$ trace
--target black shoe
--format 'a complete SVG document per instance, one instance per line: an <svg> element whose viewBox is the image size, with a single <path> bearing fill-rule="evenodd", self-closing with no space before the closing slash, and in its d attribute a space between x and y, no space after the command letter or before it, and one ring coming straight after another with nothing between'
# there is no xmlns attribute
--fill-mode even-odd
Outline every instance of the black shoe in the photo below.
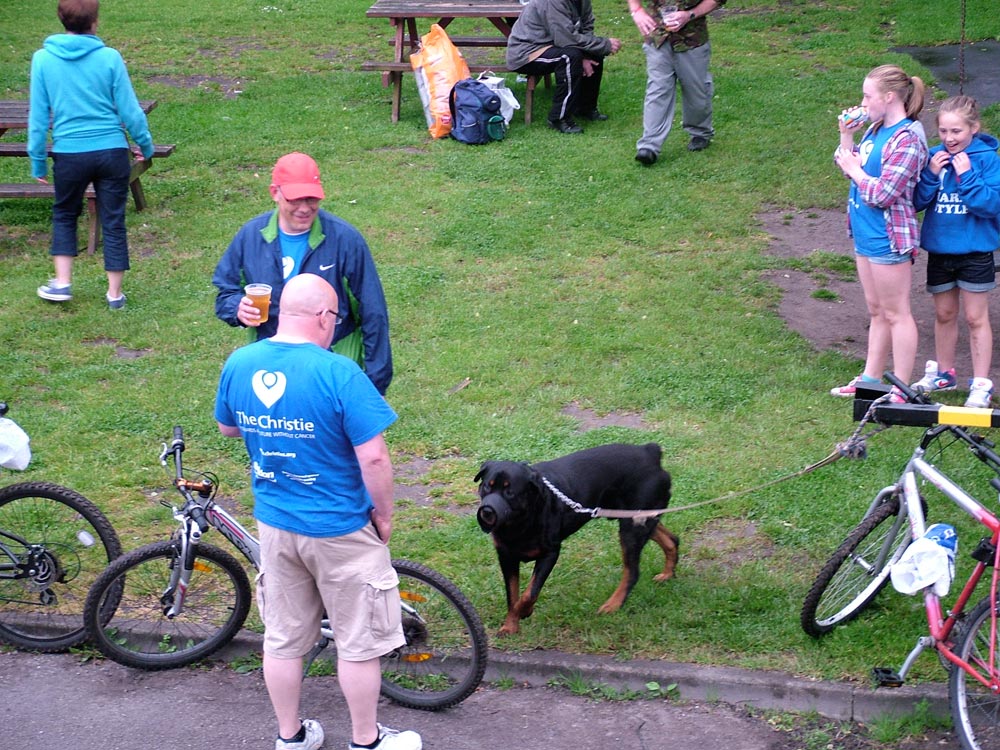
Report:
<svg viewBox="0 0 1000 750"><path fill-rule="evenodd" d="M689 151L695 152L706 149L710 144L710 139L699 136L693 136L691 139L687 147Z"/></svg>
<svg viewBox="0 0 1000 750"><path fill-rule="evenodd" d="M578 116L589 121L607 121L609 117L598 110L595 109L585 113L577 113Z"/></svg>
<svg viewBox="0 0 1000 750"><path fill-rule="evenodd" d="M549 126L565 134L578 134L583 132L583 129L570 118L566 118L558 120L548 120Z"/></svg>
<svg viewBox="0 0 1000 750"><path fill-rule="evenodd" d="M653 165L657 160L657 154L650 149L642 148L636 152L635 160L646 166Z"/></svg>

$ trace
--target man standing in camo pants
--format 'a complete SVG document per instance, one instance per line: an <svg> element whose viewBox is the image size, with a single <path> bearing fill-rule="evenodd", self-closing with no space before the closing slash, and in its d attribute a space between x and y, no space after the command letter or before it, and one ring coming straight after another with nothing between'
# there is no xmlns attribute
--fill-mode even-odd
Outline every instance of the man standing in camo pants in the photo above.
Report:
<svg viewBox="0 0 1000 750"><path fill-rule="evenodd" d="M715 134L712 121L713 80L708 68L711 54L706 16L726 0L653 0L648 11L639 0L629 0L629 8L634 22L644 38L643 48L647 61L647 83L643 112L643 135L638 141L635 159L645 166L654 164L670 131L674 115L677 83L681 86L682 104L682 126L690 136L688 151L700 151L708 147Z"/></svg>

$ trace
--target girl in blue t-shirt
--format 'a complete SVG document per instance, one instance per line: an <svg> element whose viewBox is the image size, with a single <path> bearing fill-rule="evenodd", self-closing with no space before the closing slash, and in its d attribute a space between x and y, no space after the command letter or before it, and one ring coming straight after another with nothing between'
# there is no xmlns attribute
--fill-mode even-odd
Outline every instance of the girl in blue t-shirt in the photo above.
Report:
<svg viewBox="0 0 1000 750"><path fill-rule="evenodd" d="M941 144L932 149L929 162L922 172L914 199L916 208L925 212L921 233L921 246L928 251L927 289L933 296L935 311L935 360L927 361L924 377L912 385L925 392L951 390L956 387L955 356L958 333L958 312L962 306L969 329L972 369L967 407L986 408L990 406L993 384L989 376L993 343L988 304L988 292L996 286L994 252L1000 245L1000 159L997 139L982 131L978 106L971 96L956 96L942 102L937 119Z"/></svg>
<svg viewBox="0 0 1000 750"><path fill-rule="evenodd" d="M909 76L896 65L883 65L872 70L864 80L862 105L872 123L856 147L853 139L863 120L846 121L839 116L840 144L833 158L843 172L852 181L848 209L849 225L854 241L857 268L870 318L870 324L865 367L862 373L847 384L831 389L831 395L853 397L859 382L879 382L891 351L893 373L907 383L912 373L917 347L917 328L910 309L910 296L913 254L917 251L919 231L913 200L914 191L928 154L923 128L916 119L923 105L925 86L920 78Z"/></svg>

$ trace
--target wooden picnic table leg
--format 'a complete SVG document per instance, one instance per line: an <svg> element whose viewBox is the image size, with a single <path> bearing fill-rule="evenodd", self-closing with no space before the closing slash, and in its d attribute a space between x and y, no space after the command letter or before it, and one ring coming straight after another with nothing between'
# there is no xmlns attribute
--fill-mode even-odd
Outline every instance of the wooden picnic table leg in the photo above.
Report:
<svg viewBox="0 0 1000 750"><path fill-rule="evenodd" d="M418 50L420 43L420 39L416 24L416 18L407 18L406 22L407 40L410 54ZM400 43L398 55L398 61L402 61L402 46Z"/></svg>
<svg viewBox="0 0 1000 750"><path fill-rule="evenodd" d="M508 19L500 17L490 17L488 20L503 34L505 38L509 38L512 31L513 22L517 19Z"/></svg>
<svg viewBox="0 0 1000 750"><path fill-rule="evenodd" d="M392 101L391 122L395 123L399 121L400 117L401 106L402 72L398 71L393 71L388 73L393 86Z"/></svg>
<svg viewBox="0 0 1000 750"><path fill-rule="evenodd" d="M401 108L402 82L402 71L388 71L384 76L384 82L392 85L392 97L391 122L395 123L399 121ZM406 28L403 18L391 18L391 22L394 27L394 62L404 62L404 35ZM410 34L415 33L415 28L410 28ZM414 24L411 18L410 23Z"/></svg>
<svg viewBox="0 0 1000 750"><path fill-rule="evenodd" d="M142 211L148 206L140 180L140 175L147 171L151 164L151 159L145 159L141 161L135 159L132 163L130 174L130 188L137 211Z"/></svg>

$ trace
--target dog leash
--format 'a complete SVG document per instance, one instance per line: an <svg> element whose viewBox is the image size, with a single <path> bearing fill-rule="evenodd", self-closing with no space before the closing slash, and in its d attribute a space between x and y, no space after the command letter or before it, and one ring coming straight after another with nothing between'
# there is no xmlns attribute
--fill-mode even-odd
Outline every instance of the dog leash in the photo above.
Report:
<svg viewBox="0 0 1000 750"><path fill-rule="evenodd" d="M798 471L778 478L769 482L737 492L731 492L712 499L677 507L651 510L635 511L617 510L586 507L568 497L546 478L542 476L542 481L555 497L575 512L589 515L593 518L601 517L614 518L632 518L638 522L643 519L691 509L711 504L738 498L756 491L762 490L801 476L833 463L840 458L864 459L867 455L866 439L887 428L884 424L863 435L863 431L871 418L877 405L886 401L891 397L889 393L873 401L855 431L846 441L836 444L834 451L824 458Z"/></svg>

